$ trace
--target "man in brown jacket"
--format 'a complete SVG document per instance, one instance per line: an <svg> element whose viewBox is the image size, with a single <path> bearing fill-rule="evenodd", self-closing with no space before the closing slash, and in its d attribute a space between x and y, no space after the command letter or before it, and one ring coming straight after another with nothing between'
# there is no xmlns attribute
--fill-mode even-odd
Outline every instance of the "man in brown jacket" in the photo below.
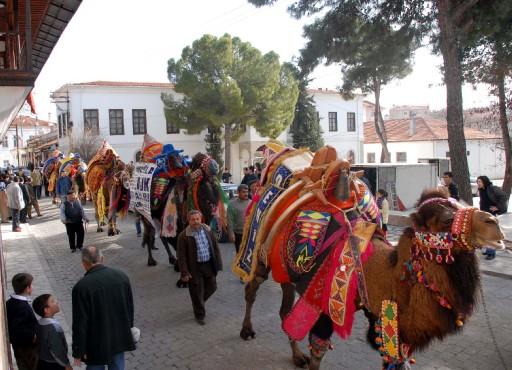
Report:
<svg viewBox="0 0 512 370"><path fill-rule="evenodd" d="M202 215L200 211L193 210L188 213L188 226L180 234L178 238L178 262L181 273L181 280L188 283L189 292L192 302L195 318L200 325L204 325L205 309L204 304L217 289L216 278L217 272L222 270L222 261L216 238L208 226L202 223Z"/></svg>

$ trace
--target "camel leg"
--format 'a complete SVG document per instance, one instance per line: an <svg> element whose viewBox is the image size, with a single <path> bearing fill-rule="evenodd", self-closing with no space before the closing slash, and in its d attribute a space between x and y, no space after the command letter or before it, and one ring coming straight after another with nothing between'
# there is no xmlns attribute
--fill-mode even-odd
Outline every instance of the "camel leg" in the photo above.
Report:
<svg viewBox="0 0 512 370"><path fill-rule="evenodd" d="M258 263L255 273L255 277L245 286L245 292L246 310L241 331L240 332L240 337L245 340L249 339L250 337L255 338L255 333L252 326L251 317L252 307L254 303L256 298L256 294L259 287L268 277L269 269L262 263Z"/></svg>
<svg viewBox="0 0 512 370"><path fill-rule="evenodd" d="M168 238L166 237L160 237L161 240L165 248L168 255L170 265L175 265L177 261L175 256L171 250L169 245Z"/></svg>
<svg viewBox="0 0 512 370"><path fill-rule="evenodd" d="M103 231L100 219L99 218L98 210L97 206L96 197L93 193L92 197L92 201L94 208L95 215L95 219L97 223L97 232L103 232Z"/></svg>
<svg viewBox="0 0 512 370"><path fill-rule="evenodd" d="M291 310L293 306L295 299L295 287L289 283L281 284L282 294L282 301L279 313L282 321ZM298 342L290 338L289 339L290 346L292 350L292 358L294 365L301 368L305 368L308 364L311 359L301 351Z"/></svg>
<svg viewBox="0 0 512 370"><path fill-rule="evenodd" d="M319 370L322 359L327 351L331 346L330 336L331 338L333 331L333 325L331 320L326 314L321 314L320 318L319 318L310 332L309 336L310 350L311 359L309 365L309 370Z"/></svg>
<svg viewBox="0 0 512 370"><path fill-rule="evenodd" d="M116 219L115 215L110 219L108 221L108 236L112 236L117 235L116 230Z"/></svg>
<svg viewBox="0 0 512 370"><path fill-rule="evenodd" d="M142 221L144 228L142 247L147 246L148 254L148 263L147 261L148 266L153 266L157 265L157 261L153 258L152 254L152 250L154 246L155 238L155 231L152 225L151 225L143 216L141 221Z"/></svg>

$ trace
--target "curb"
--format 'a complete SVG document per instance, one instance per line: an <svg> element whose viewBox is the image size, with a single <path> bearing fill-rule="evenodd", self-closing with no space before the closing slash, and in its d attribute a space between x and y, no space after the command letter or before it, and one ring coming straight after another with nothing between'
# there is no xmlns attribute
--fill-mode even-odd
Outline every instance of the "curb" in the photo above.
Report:
<svg viewBox="0 0 512 370"><path fill-rule="evenodd" d="M481 268L480 272L483 274L490 276L497 277L499 278L512 280L512 275L507 274L494 271L490 270L482 270Z"/></svg>

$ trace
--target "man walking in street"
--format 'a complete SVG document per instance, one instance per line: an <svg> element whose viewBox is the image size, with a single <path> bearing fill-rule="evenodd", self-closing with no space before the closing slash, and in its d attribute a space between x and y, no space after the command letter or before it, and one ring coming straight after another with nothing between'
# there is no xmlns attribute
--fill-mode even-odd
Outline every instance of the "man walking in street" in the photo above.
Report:
<svg viewBox="0 0 512 370"><path fill-rule="evenodd" d="M221 257L216 238L208 226L202 223L202 215L200 211L196 210L191 210L188 215L188 221L189 225L182 231L178 237L178 262L180 269L182 281L188 283L189 292L191 297L194 314L196 320L200 325L204 325L205 311L205 303L208 299L216 290L216 276L218 271L222 270L222 264Z"/></svg>
<svg viewBox="0 0 512 370"><path fill-rule="evenodd" d="M26 184L25 184L29 197L29 203L27 207L27 215L30 220L32 217L32 206L36 212L38 217L42 216L41 215L37 195L35 188L32 184L32 182L31 178L28 178Z"/></svg>
<svg viewBox="0 0 512 370"><path fill-rule="evenodd" d="M25 204L22 191L19 185L19 179L16 175L12 182L7 186L7 190L8 206L10 208L12 219L12 231L17 232L21 232L20 223L20 211L25 208Z"/></svg>
<svg viewBox="0 0 512 370"><path fill-rule="evenodd" d="M35 167L31 173L32 185L34 189L37 199L41 199L42 178L42 174L39 168Z"/></svg>
<svg viewBox="0 0 512 370"><path fill-rule="evenodd" d="M237 198L231 200L229 204L227 209L229 228L229 237L231 242L234 242L235 246L236 253L238 253L240 245L242 240L245 216L246 210L250 203L249 196L249 190L248 186L244 184L240 184L237 189L238 194Z"/></svg>
<svg viewBox="0 0 512 370"><path fill-rule="evenodd" d="M65 225L69 241L69 245L72 253L76 252L76 249L82 249L85 234L83 222L90 222L86 216L80 201L77 200L75 194L72 190L68 192L66 201L61 204L60 214L61 220Z"/></svg>
<svg viewBox="0 0 512 370"><path fill-rule="evenodd" d="M96 246L87 246L82 251L82 265L86 272L83 278L72 289L72 353L75 366L81 366L82 361L87 364L86 370L104 370L106 365L111 370L125 370L124 352L135 350L135 346L132 331L134 319L134 311L132 291L128 276L123 272L103 265L103 257L101 252Z"/></svg>

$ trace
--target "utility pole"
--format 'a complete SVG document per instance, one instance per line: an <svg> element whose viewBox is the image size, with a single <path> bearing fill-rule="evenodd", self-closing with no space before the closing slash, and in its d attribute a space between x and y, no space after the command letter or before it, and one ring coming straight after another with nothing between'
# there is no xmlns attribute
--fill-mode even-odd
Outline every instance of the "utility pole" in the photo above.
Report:
<svg viewBox="0 0 512 370"><path fill-rule="evenodd" d="M17 166L19 169L20 165L20 160L19 145L19 141L18 130L19 120L17 120L16 123L16 142L17 160Z"/></svg>

